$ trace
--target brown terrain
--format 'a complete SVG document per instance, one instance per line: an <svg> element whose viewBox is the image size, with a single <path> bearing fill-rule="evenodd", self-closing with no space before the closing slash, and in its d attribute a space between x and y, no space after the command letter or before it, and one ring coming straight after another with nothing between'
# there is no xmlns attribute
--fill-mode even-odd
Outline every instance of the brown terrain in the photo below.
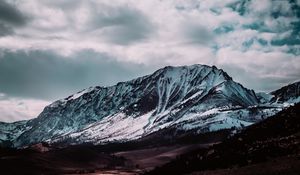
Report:
<svg viewBox="0 0 300 175"><path fill-rule="evenodd" d="M180 155L196 149L208 147L211 144L193 144L189 145L182 145L166 146L153 148L136 150L131 151L127 151L114 153L114 155L119 157L123 157L130 161L133 165L136 165L136 169L140 169L141 172L151 170L156 167L160 166L173 160L178 156Z"/></svg>
<svg viewBox="0 0 300 175"><path fill-rule="evenodd" d="M32 146L30 149L20 150L1 150L0 157L0 162L1 172L9 174L140 174L146 171L152 170L154 167L160 166L173 160L180 155L196 149L207 147L209 145L203 144L177 145L171 146L165 146L159 147L125 151L110 153L104 153L102 150L95 147L87 146L80 146L72 147L56 150L51 150L47 147L40 144ZM18 168L14 167L18 164Z"/></svg>
<svg viewBox="0 0 300 175"><path fill-rule="evenodd" d="M91 145L84 145L70 146L61 148L57 145L50 145L43 143L33 145L28 148L19 150L4 148L0 148L0 165L1 173L10 174L95 174L140 174L144 173L173 160L180 155L200 148L206 148L217 140L224 139L228 135L229 131L197 135L197 137L191 133L184 133L186 132L177 133L179 137L175 139L174 135L170 135L166 138L160 136L163 135L167 137L168 133L173 133L173 130L163 130L140 140L129 143L101 145L97 146ZM196 140L191 140L196 137L202 138L200 142ZM18 168L14 167L18 164Z"/></svg>

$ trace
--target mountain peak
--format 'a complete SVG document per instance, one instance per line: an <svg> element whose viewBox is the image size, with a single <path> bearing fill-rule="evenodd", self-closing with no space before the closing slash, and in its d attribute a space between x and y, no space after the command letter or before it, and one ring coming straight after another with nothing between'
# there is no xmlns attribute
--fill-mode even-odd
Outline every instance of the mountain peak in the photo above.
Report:
<svg viewBox="0 0 300 175"><path fill-rule="evenodd" d="M163 68L156 71L153 75L163 74L164 75L167 77L172 77L180 75L190 76L191 75L198 75L198 79L200 77L204 77L206 73L207 74L210 73L219 76L223 77L224 81L228 80L232 80L232 78L225 72L221 69L219 69L215 66L211 66L199 64L195 64L191 65L175 66L167 66Z"/></svg>

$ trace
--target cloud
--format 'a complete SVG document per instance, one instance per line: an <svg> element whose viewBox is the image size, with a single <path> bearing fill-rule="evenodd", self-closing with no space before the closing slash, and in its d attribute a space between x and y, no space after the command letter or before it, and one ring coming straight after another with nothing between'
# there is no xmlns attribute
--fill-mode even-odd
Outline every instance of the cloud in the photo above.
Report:
<svg viewBox="0 0 300 175"><path fill-rule="evenodd" d="M13 5L8 3L5 1L1 1L0 4L0 20L16 26L24 25L25 24L27 20L25 16L19 11L17 7Z"/></svg>
<svg viewBox="0 0 300 175"><path fill-rule="evenodd" d="M3 36L10 35L14 33L12 27L6 25L2 23L0 23L0 37Z"/></svg>
<svg viewBox="0 0 300 175"><path fill-rule="evenodd" d="M140 11L131 7L127 6L122 6L116 7L114 6L100 5L100 7L90 8L93 9L90 15L91 16L90 23L87 25L95 31L96 29L100 36L98 37L103 37L107 41L115 44L126 45L137 42L147 39L152 32L154 32L154 27L151 23L149 19Z"/></svg>
<svg viewBox="0 0 300 175"><path fill-rule="evenodd" d="M210 31L205 27L203 25L195 24L186 24L183 30L184 33L186 38L187 38L187 42L193 44L208 45L212 44L213 40L214 40L214 36L212 33L212 31Z"/></svg>
<svg viewBox="0 0 300 175"><path fill-rule="evenodd" d="M19 11L17 7L3 0L4 1L0 1L0 37L1 37L14 34L14 28L17 28L23 26L27 23L28 19L27 18L24 14Z"/></svg>
<svg viewBox="0 0 300 175"><path fill-rule="evenodd" d="M150 49L160 46L161 45L174 51L178 46L185 47L186 53L171 53L163 55L190 55L188 50L195 48L190 44L195 44L215 49L228 46L235 45L237 49L247 50L253 43L253 39L268 46L269 51L273 49L269 45L276 47L286 45L293 46L298 44L298 39L295 37L298 31L297 24L298 19L295 4L287 2L259 1L238 1L234 0L220 1L151 1L138 2L130 1L117 1L113 4L109 1L77 1L77 3L71 3L64 1L39 1L29 0L18 4L22 10L32 17L32 19L27 27L18 31L18 36L10 37L6 37L0 40L0 47L11 49L22 49L26 50L31 49L37 50L42 49L56 52L60 52L65 55L70 54L79 50L92 49L98 52L110 52L116 56L128 61L137 60L144 62L143 58L132 58L132 54L128 54L134 52L138 55L145 55L154 51ZM290 32L290 35L285 35L286 32ZM148 53L141 53L142 50Z"/></svg>
<svg viewBox="0 0 300 175"><path fill-rule="evenodd" d="M41 2L37 1L31 1L28 4L25 0L21 5L24 10L33 17L31 24L31 28L27 28L26 32L37 33L33 35L49 35L49 33L66 37L71 40L77 39L84 40L93 40L99 43L106 43L120 45L125 45L134 44L148 39L154 32L154 26L148 16L147 16L140 10L132 6L127 5L124 3L114 3L102 1L76 1L76 3L63 1L52 1L45 1Z"/></svg>
<svg viewBox="0 0 300 175"><path fill-rule="evenodd" d="M255 51L255 50L244 52L240 51L230 48L223 48L218 51L217 56L217 60L216 65L223 68L226 71L237 81L249 88L255 89L258 91L262 91L269 92L276 89L281 87L289 83L299 80L300 70L299 58L297 58L292 55L278 51L268 52Z"/></svg>
<svg viewBox="0 0 300 175"><path fill-rule="evenodd" d="M1 121L6 122L12 122L21 120L25 120L37 117L40 112L42 112L43 108L51 102L40 100L28 99L12 98L8 97L4 94L0 94L0 108L1 118L0 116Z"/></svg>
<svg viewBox="0 0 300 175"><path fill-rule="evenodd" d="M12 97L32 98L39 99L54 100L65 97L65 96L91 86L102 85L112 85L120 81L124 81L139 76L149 73L150 68L140 64L131 64L114 61L113 59L106 55L97 53L90 51L79 52L70 57L63 57L52 52L48 51L35 51L25 52L21 51L13 52L2 51L0 58L0 92L4 93Z"/></svg>
<svg viewBox="0 0 300 175"><path fill-rule="evenodd" d="M17 31L18 35L0 38L0 47L9 50L23 50L31 54L36 51L51 51L57 58L62 57L71 57L74 53L92 50L98 54L107 56L107 60L112 60L118 63L137 64L144 64L154 68L170 64L177 65L199 63L213 65L221 62L220 53L229 57L237 57L233 51L237 52L240 57L232 60L227 58L227 64L232 64L239 68L250 67L254 65L243 58L243 54L250 55L257 59L262 56L270 56L270 53L276 53L284 58L275 60L281 63L286 59L296 62L299 51L299 14L297 2L265 0L261 1L239 1L235 0L217 1L204 0L200 1L195 0L183 1L143 1L139 2L128 0L111 2L106 0L100 1L79 1L71 3L66 1L50 0L43 1L27 0L17 4L21 11L32 17L29 24ZM256 61L259 66L265 67L272 62L269 58L266 62ZM3 31L8 32L7 28L3 27ZM239 59L239 65L234 63Z"/></svg>

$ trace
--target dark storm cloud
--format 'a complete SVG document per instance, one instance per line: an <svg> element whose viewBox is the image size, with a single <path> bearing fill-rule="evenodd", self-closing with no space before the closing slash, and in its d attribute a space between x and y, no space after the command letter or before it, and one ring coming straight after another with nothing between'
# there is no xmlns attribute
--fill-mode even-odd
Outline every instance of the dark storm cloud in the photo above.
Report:
<svg viewBox="0 0 300 175"><path fill-rule="evenodd" d="M149 72L149 69L143 65L122 63L113 60L104 54L99 54L92 51L83 51L71 57L61 57L51 52L41 51L36 51L22 52L24 51L12 52L4 51L0 57L0 92L13 97L23 97L40 99L53 100L64 97L70 94L90 86L101 85L112 85L119 81L123 81L131 79Z"/></svg>
<svg viewBox="0 0 300 175"><path fill-rule="evenodd" d="M5 36L10 35L14 33L13 30L13 28L2 23L0 23L0 37L3 36Z"/></svg>
<svg viewBox="0 0 300 175"><path fill-rule="evenodd" d="M212 43L214 39L214 35L207 29L203 26L201 25L187 24L186 26L185 24L184 31L185 35L188 40L188 43L192 44L207 45L211 44Z"/></svg>
<svg viewBox="0 0 300 175"><path fill-rule="evenodd" d="M95 8L94 11L95 15L91 21L91 26L93 30L101 29L101 37L105 38L106 41L117 44L122 45L126 45L130 44L147 39L154 31L154 27L150 20L140 11L136 9L132 8L128 6L112 7L108 6L104 6L99 9Z"/></svg>
<svg viewBox="0 0 300 175"><path fill-rule="evenodd" d="M27 21L27 17L18 10L17 7L14 6L2 0L1 2L0 0L0 37L14 34L14 29L15 27L19 27L25 25Z"/></svg>
<svg viewBox="0 0 300 175"><path fill-rule="evenodd" d="M1 1L0 2L0 20L3 21L7 22L7 23L18 26L23 25L26 23L26 17L14 6L10 4L3 0Z"/></svg>

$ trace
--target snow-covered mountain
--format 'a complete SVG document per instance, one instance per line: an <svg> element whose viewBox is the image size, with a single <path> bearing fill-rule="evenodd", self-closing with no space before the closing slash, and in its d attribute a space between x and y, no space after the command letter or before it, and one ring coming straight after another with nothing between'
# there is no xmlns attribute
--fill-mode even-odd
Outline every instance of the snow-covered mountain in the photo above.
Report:
<svg viewBox="0 0 300 175"><path fill-rule="evenodd" d="M106 87L91 87L61 100L59 100L46 107L43 111L37 118L21 123L17 123L18 127L1 124L0 127L6 128L5 132L0 136L0 139L6 142L10 141L15 147L19 147L44 141L51 142L59 142L66 141L71 144L76 144L87 142L98 144L109 142L122 142L137 139L164 128L174 127L180 130L188 130L195 129L199 132L207 132L230 128L241 128L249 125L277 112L279 108L263 108L259 107L259 101L254 91L244 88L241 84L234 82L230 76L222 70L213 66L211 67L203 65L193 65L191 66L172 67L170 66L160 69L152 74L126 82L121 82L114 86Z"/></svg>
<svg viewBox="0 0 300 175"><path fill-rule="evenodd" d="M274 96L272 97L271 102L284 103L296 103L300 102L300 81L297 82L293 83L283 87L270 93L270 94Z"/></svg>
<svg viewBox="0 0 300 175"><path fill-rule="evenodd" d="M281 106L286 107L291 105L292 104L299 103L300 101L300 81L294 83L292 83L281 88L268 93L262 92L256 93L256 95L258 99L261 104L265 104L275 106Z"/></svg>
<svg viewBox="0 0 300 175"><path fill-rule="evenodd" d="M18 137L24 132L29 129L26 124L28 122L26 121L17 121L19 122L10 123L0 122L0 145L6 146L10 146L12 140L13 140Z"/></svg>

